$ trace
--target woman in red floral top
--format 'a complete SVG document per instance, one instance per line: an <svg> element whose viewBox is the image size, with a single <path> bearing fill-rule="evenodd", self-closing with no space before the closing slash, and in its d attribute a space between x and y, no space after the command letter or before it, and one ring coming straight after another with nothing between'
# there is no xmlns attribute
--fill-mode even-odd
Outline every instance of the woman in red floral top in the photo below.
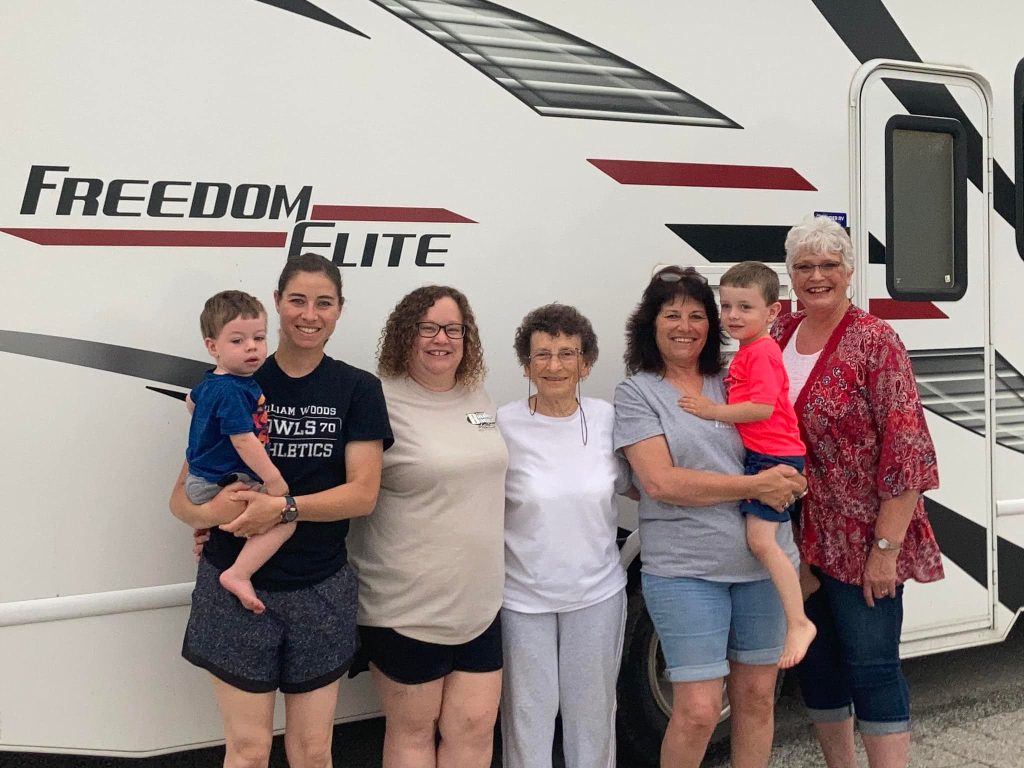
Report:
<svg viewBox="0 0 1024 768"><path fill-rule="evenodd" d="M899 661L903 584L907 579L929 582L943 578L940 552L924 510L922 492L939 486L935 452L925 421L909 358L900 338L888 324L854 306L848 296L853 270L852 243L844 229L828 218L809 219L790 230L786 240L786 262L802 311L780 317L772 331L782 349L791 384L790 392L807 450L808 495L802 510L799 546L805 570L801 577L809 597L805 608L819 632L799 670L802 691L829 768L855 768L853 714L857 716L870 768L906 768L910 741L909 696Z"/></svg>

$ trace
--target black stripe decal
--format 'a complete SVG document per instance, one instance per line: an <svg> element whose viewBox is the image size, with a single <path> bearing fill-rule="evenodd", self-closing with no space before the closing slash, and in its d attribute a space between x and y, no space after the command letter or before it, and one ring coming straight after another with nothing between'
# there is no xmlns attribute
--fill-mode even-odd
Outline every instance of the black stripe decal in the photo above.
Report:
<svg viewBox="0 0 1024 768"><path fill-rule="evenodd" d="M754 260L770 263L782 263L784 259L784 241L790 226L760 225L665 224L667 228L688 244L710 263L727 263Z"/></svg>
<svg viewBox="0 0 1024 768"><path fill-rule="evenodd" d="M708 261L714 263L728 263L750 260L755 260L770 263L780 263L784 261L784 242L790 226L760 225L712 225L690 224L666 224L667 228L683 240ZM885 247L874 235L869 233L868 263L873 264L885 264Z"/></svg>
<svg viewBox="0 0 1024 768"><path fill-rule="evenodd" d="M187 393L183 391L171 390L147 385L146 389L169 396L182 401L185 401Z"/></svg>
<svg viewBox="0 0 1024 768"><path fill-rule="evenodd" d="M1017 227L1016 189L1014 183L998 164L993 162L993 207L996 212L1013 227Z"/></svg>
<svg viewBox="0 0 1024 768"><path fill-rule="evenodd" d="M356 35L369 39L369 36L306 0L255 0L257 1L331 26Z"/></svg>
<svg viewBox="0 0 1024 768"><path fill-rule="evenodd" d="M1016 612L1024 606L1024 549L999 537L997 544L998 566L998 585L1000 602L1012 611Z"/></svg>
<svg viewBox="0 0 1024 768"><path fill-rule="evenodd" d="M210 363L127 347L76 339L38 334L0 330L0 352L4 352L43 359L105 371L190 389L196 385L211 367Z"/></svg>
<svg viewBox="0 0 1024 768"><path fill-rule="evenodd" d="M986 553L986 532L984 527L958 514L926 496L925 507L942 553L960 567L974 580L981 585L987 587ZM1016 612L1024 606L1024 548L999 537L997 541L999 602L1011 611Z"/></svg>
<svg viewBox="0 0 1024 768"><path fill-rule="evenodd" d="M859 0L854 4L844 0L811 0L818 10L855 57L862 63L877 58L895 59L920 63L922 60L880 0ZM983 170L980 134L960 108L946 87L942 85L886 78L885 83L910 114L950 117L961 121L967 130L968 140L968 177L980 190ZM993 161L993 208L1011 227L1016 227L1015 200L1015 186L999 165Z"/></svg>
<svg viewBox="0 0 1024 768"><path fill-rule="evenodd" d="M987 588L986 532L984 527L960 515L925 495L925 508L940 548L943 554L955 563L977 582Z"/></svg>
<svg viewBox="0 0 1024 768"><path fill-rule="evenodd" d="M853 55L862 63L877 58L899 59L918 63L922 61L881 0L859 0L855 4L844 0L811 0L818 10L847 46Z"/></svg>
<svg viewBox="0 0 1024 768"><path fill-rule="evenodd" d="M880 242L873 234L869 232L869 237L868 260L869 264L885 264L886 252L885 245Z"/></svg>

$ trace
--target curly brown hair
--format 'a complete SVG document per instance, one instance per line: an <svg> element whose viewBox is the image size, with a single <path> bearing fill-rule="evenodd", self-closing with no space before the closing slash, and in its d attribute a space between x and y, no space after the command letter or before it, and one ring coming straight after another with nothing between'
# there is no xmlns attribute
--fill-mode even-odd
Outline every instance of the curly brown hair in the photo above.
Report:
<svg viewBox="0 0 1024 768"><path fill-rule="evenodd" d="M451 298L459 308L466 331L463 342L463 356L456 372L456 381L468 387L474 386L482 381L486 373L480 336L473 312L465 295L458 290L449 286L425 286L411 291L398 302L390 314L381 333L377 347L378 375L385 377L395 377L407 374L414 343L418 331L415 325L436 302L445 297Z"/></svg>
<svg viewBox="0 0 1024 768"><path fill-rule="evenodd" d="M586 365L592 367L598 356L598 341L590 321L573 306L556 303L552 303L533 310L524 317L515 334L514 347L520 366L527 367L530 361L531 341L534 333L545 333L551 336L579 336L582 359Z"/></svg>

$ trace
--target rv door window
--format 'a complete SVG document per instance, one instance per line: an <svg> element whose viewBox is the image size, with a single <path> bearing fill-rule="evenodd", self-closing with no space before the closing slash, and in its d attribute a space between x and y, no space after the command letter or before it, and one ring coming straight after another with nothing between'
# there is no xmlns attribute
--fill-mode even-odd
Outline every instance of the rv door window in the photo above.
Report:
<svg viewBox="0 0 1024 768"><path fill-rule="evenodd" d="M953 119L898 115L890 118L886 126L886 275L888 291L893 298L906 300L955 301L966 293L966 136L962 123Z"/></svg>

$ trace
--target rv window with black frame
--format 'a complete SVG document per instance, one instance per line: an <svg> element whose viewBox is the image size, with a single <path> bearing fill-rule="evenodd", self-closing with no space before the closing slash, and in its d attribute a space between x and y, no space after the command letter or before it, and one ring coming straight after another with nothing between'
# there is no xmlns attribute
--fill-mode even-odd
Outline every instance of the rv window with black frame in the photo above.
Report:
<svg viewBox="0 0 1024 768"><path fill-rule="evenodd" d="M960 120L897 114L888 121L885 134L886 210L886 277L888 292L893 298L907 300L954 301L962 297L967 289L966 248L966 133Z"/></svg>

